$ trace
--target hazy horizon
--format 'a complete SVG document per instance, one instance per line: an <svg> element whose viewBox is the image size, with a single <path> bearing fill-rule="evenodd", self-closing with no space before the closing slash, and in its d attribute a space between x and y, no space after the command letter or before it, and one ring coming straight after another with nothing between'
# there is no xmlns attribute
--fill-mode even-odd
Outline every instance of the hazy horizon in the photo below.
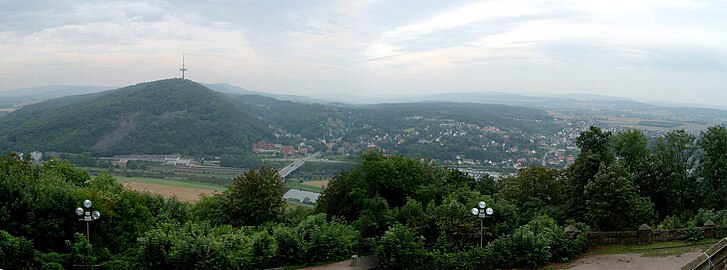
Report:
<svg viewBox="0 0 727 270"><path fill-rule="evenodd" d="M527 95L591 94L670 103L724 106L727 96L727 1L511 1L372 1L320 2L134 1L89 3L82 1L12 1L0 13L0 90L52 85L121 86L179 76L182 52L186 54L187 78L200 82L227 83L255 91L310 96L337 94L383 97L421 96L444 93L499 92Z"/></svg>

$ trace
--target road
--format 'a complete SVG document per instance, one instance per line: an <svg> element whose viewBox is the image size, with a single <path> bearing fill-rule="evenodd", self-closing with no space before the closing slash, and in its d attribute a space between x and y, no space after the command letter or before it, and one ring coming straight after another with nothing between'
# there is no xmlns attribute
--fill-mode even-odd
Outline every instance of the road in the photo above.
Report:
<svg viewBox="0 0 727 270"><path fill-rule="evenodd" d="M544 154L542 162L542 166L546 166L547 164L547 160L548 154L553 153L554 153L554 152L557 148L557 146L554 146L553 148L548 151Z"/></svg>
<svg viewBox="0 0 727 270"><path fill-rule="evenodd" d="M279 171L278 173L282 179L286 177L293 172L304 165L306 161L312 161L316 160L318 156L320 156L321 152L317 152L313 154L308 156L296 159L294 159L292 163L280 170Z"/></svg>

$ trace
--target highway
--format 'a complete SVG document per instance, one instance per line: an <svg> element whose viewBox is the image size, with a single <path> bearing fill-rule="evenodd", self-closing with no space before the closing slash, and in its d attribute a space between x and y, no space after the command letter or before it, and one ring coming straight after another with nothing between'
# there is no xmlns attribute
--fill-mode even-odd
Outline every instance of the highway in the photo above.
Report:
<svg viewBox="0 0 727 270"><path fill-rule="evenodd" d="M294 162L289 165L281 169L278 173L282 179L286 177L299 168L304 165L306 161L312 161L316 160L318 156L320 156L321 152L317 152L313 154L305 157L295 159L292 161Z"/></svg>

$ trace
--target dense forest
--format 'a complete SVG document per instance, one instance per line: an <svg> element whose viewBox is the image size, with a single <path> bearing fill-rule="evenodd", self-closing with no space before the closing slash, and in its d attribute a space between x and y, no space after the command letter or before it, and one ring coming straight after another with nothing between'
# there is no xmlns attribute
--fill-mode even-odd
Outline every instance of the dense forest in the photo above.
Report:
<svg viewBox="0 0 727 270"><path fill-rule="evenodd" d="M640 130L612 133L593 127L581 133L577 140L581 153L574 164L562 170L540 167L530 167L499 181L489 178L476 180L458 171L445 168L428 159L385 156L377 152L368 152L361 156L362 164L334 177L313 209L288 205L282 200L283 186L275 171L265 167L240 175L226 191L191 204L125 189L109 175L92 177L66 162L53 160L37 165L13 153L0 158L0 257L0 269L60 269L80 265L100 265L107 269L253 269L316 264L350 258L351 254L377 254L383 269L485 269L541 266L548 262L572 260L587 246L584 236L570 237L563 229L571 224L583 231L634 230L643 222L661 228L694 227L708 219L717 223L719 235L724 236L727 223L727 127L714 125L697 136L676 130L649 142ZM93 201L92 209L101 212L101 218L91 223L91 241L85 239L83 224L72 211L86 199ZM495 214L484 222L484 246L479 245L480 227L469 211L480 201L485 201Z"/></svg>
<svg viewBox="0 0 727 270"><path fill-rule="evenodd" d="M105 92L79 96L66 97L27 106L7 116L0 118L0 147L17 151L55 151L75 153L91 152L97 155L120 154L162 154L181 153L192 155L239 153L249 149L251 143L272 136L266 124L245 112L237 103L231 101L225 96L189 80L169 79L135 85Z"/></svg>

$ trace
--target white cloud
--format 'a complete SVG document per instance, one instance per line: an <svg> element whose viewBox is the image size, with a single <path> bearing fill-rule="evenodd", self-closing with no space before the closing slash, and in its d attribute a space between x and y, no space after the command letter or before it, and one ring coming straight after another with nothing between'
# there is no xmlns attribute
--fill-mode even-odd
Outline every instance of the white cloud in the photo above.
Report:
<svg viewBox="0 0 727 270"><path fill-rule="evenodd" d="M265 91L294 92L299 94L363 90L371 94L392 94L398 91L433 92L464 90L560 91L575 92L583 90L632 95L662 91L678 96L678 87L693 85L703 88L702 93L724 92L720 85L727 85L727 36L723 33L727 22L727 1L693 0L539 0L450 1L446 3L422 0L412 4L386 1L301 2L192 2L187 5L165 1L129 1L101 2L72 1L30 6L10 5L0 16L0 89L59 83L117 85L175 76L181 51L187 51L190 78L204 81L223 81Z"/></svg>

